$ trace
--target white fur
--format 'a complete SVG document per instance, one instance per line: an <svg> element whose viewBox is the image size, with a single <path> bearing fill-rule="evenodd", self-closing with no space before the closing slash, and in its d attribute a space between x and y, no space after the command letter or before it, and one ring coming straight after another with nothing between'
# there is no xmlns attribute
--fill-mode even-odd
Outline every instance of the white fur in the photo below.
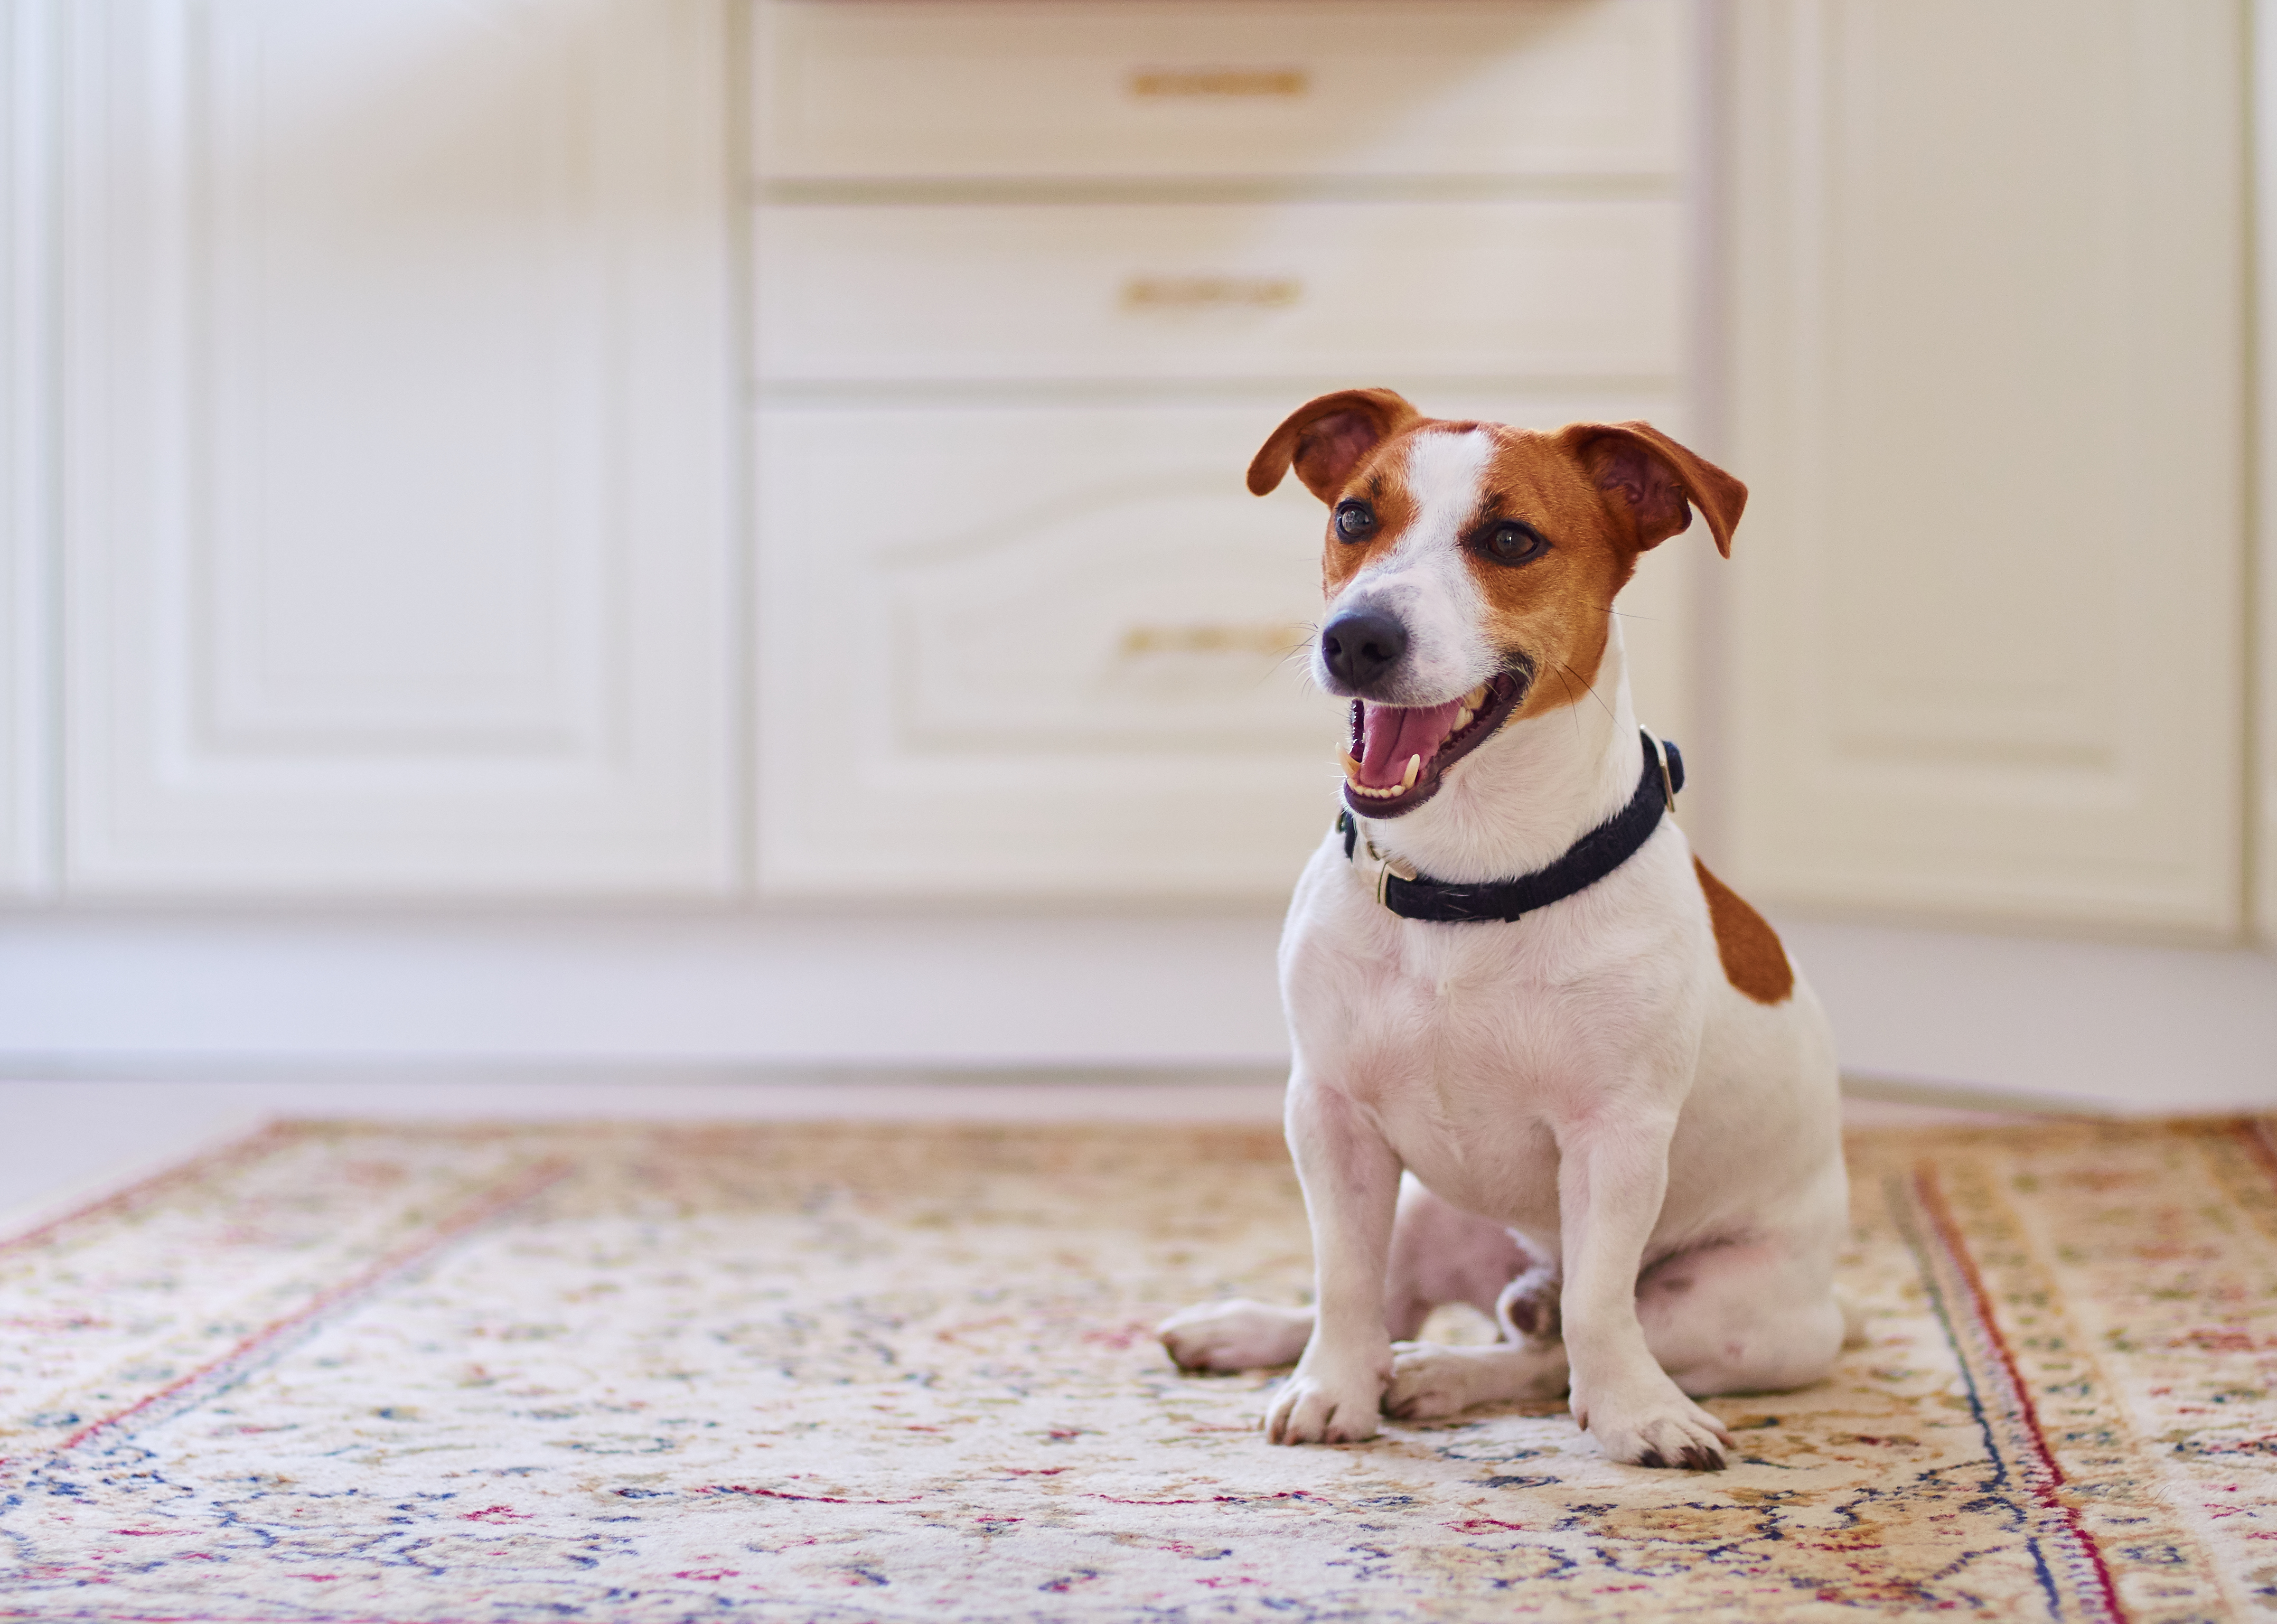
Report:
<svg viewBox="0 0 2277 1624"><path fill-rule="evenodd" d="M1496 673L1499 659L1483 633L1484 600L1459 546L1463 530L1474 515L1479 482L1495 449L1490 436L1476 431L1419 436L1410 450L1407 475L1410 491L1420 499L1419 511L1390 553L1356 574L1329 605L1322 624L1348 611L1379 607L1397 615L1410 630L1410 650L1388 702L1403 705L1429 705L1454 699ZM1316 644L1313 675L1324 689L1332 686L1324 655Z"/></svg>
<svg viewBox="0 0 2277 1624"><path fill-rule="evenodd" d="M1409 1417L1451 1413L1470 1403L1570 1389L1572 1411L1615 1460L1720 1465L1727 1432L1689 1396L1797 1385L1824 1375L1843 1340L1832 1271L1847 1220L1834 1055L1824 1014L1805 983L1772 1006L1748 1000L1725 979L1685 835L1665 820L1637 854L1596 885L1511 925L1404 921L1375 902L1374 864L1348 862L1339 836L1326 837L1298 883L1279 963L1295 1057L1285 1117L1314 1232L1316 1309L1259 1317L1251 1304L1207 1305L1166 1322L1163 1338L1184 1366L1224 1369L1233 1343L1248 1364L1303 1356L1266 1417L1275 1442L1343 1442L1373 1436L1382 1409ZM1405 817L1364 823L1365 837L1435 879L1483 881L1537 869L1620 807L1634 790L1642 760L1617 624L1588 697L1504 728L1451 768L1436 797ZM1413 464L1427 524L1339 597L1408 581L1411 647L1458 692L1483 676L1477 615L1466 627L1452 538L1474 500L1483 456L1466 466L1460 437L1421 435ZM1466 1254L1512 1269L1509 1236L1561 1278L1563 1338L1509 1335L1492 1348L1396 1347L1424 1273L1462 1277Z"/></svg>

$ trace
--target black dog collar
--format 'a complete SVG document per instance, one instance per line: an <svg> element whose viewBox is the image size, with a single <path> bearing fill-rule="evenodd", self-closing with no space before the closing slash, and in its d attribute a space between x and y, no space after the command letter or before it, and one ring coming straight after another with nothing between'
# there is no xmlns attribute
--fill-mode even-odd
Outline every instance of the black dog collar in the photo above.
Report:
<svg viewBox="0 0 2277 1624"><path fill-rule="evenodd" d="M1644 732L1644 769L1633 799L1615 817L1584 835L1552 864L1512 880L1466 885L1432 881L1380 854L1369 842L1367 855L1378 863L1377 897L1383 906L1402 918L1428 922L1509 922L1577 893L1609 875L1641 849L1657 827L1663 813L1673 812L1675 794L1684 786L1684 769L1678 746ZM1348 808L1340 812L1336 827L1342 835L1345 857L1352 861L1359 841L1357 823Z"/></svg>

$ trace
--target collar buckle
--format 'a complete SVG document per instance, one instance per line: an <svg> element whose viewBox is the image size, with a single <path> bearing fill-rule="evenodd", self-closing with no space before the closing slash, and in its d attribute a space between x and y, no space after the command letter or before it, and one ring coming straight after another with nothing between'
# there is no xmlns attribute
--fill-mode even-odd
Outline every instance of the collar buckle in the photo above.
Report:
<svg viewBox="0 0 2277 1624"><path fill-rule="evenodd" d="M1375 887L1375 898L1379 904L1388 906L1387 894L1389 879L1395 876L1412 884L1419 878L1418 871L1409 862L1381 851L1371 839L1365 842L1367 853L1378 865Z"/></svg>
<svg viewBox="0 0 2277 1624"><path fill-rule="evenodd" d="M1669 762L1667 748L1660 739L1648 730L1641 730L1651 746L1664 791L1664 808L1672 817L1676 812L1676 787Z"/></svg>

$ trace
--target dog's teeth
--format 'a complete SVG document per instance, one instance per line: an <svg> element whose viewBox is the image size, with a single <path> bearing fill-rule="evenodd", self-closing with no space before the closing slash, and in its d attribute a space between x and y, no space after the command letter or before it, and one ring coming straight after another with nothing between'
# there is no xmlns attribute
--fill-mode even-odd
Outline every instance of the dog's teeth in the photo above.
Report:
<svg viewBox="0 0 2277 1624"><path fill-rule="evenodd" d="M1348 751L1342 753L1340 759L1348 780L1356 787L1360 787L1361 765Z"/></svg>
<svg viewBox="0 0 2277 1624"><path fill-rule="evenodd" d="M1481 684L1463 698L1463 703L1472 713L1483 707L1488 693L1488 684Z"/></svg>
<svg viewBox="0 0 2277 1624"><path fill-rule="evenodd" d="M1421 763L1420 755L1411 755L1400 788L1402 793L1413 788L1419 777Z"/></svg>
<svg viewBox="0 0 2277 1624"><path fill-rule="evenodd" d="M1452 731L1459 731L1464 728L1468 726L1474 718L1475 711L1466 706L1458 711Z"/></svg>

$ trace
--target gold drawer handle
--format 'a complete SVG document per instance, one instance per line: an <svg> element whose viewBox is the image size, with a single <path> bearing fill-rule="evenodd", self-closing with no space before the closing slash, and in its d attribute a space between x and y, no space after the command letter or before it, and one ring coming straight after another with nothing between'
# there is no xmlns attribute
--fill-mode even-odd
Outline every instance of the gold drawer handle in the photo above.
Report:
<svg viewBox="0 0 2277 1624"><path fill-rule="evenodd" d="M1131 310L1187 310L1216 308L1278 309L1298 304L1303 294L1301 280L1291 277L1200 276L1137 276L1123 284L1121 303Z"/></svg>
<svg viewBox="0 0 2277 1624"><path fill-rule="evenodd" d="M1309 94L1309 75L1305 69L1290 67L1190 66L1186 67L1146 67L1131 71L1127 83L1131 95L1144 99L1221 99L1225 98L1300 97Z"/></svg>
<svg viewBox="0 0 2277 1624"><path fill-rule="evenodd" d="M1310 638L1309 628L1292 624L1201 624L1194 625L1138 625L1126 629L1118 652L1126 660L1158 654L1240 652L1280 657L1303 647Z"/></svg>

